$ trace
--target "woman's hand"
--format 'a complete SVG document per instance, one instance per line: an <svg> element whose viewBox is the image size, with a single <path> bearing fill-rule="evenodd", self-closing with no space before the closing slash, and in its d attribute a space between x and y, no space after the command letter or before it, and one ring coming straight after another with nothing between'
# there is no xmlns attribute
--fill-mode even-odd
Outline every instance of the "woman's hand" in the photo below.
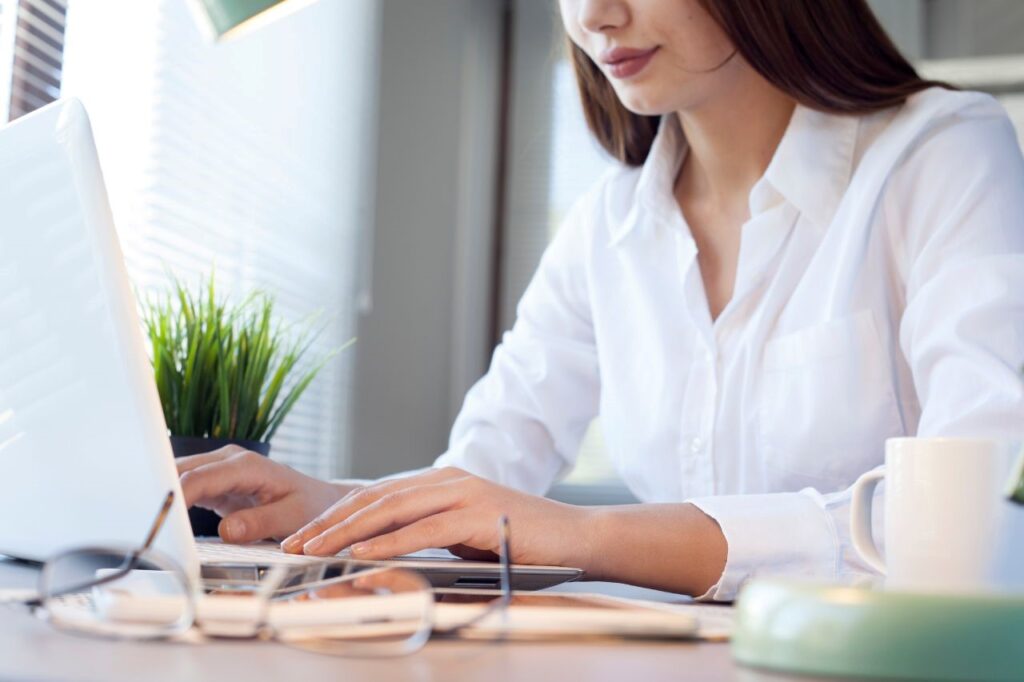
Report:
<svg viewBox="0 0 1024 682"><path fill-rule="evenodd" d="M455 468L443 468L404 478L388 480L351 492L281 544L286 552L329 556L349 547L355 557L368 559L382 559L433 547L445 547L466 559L499 553L498 519L504 514L509 518L511 560L517 563L574 566L589 565L589 534L585 532L589 510L518 492Z"/></svg>
<svg viewBox="0 0 1024 682"><path fill-rule="evenodd" d="M307 476L258 454L236 446L227 446L213 452L176 459L186 505L211 509L223 517L218 529L219 535L227 542L244 543L269 538L279 539L288 536L352 490Z"/></svg>
<svg viewBox="0 0 1024 682"><path fill-rule="evenodd" d="M624 582L699 596L716 583L725 566L727 543L717 523L692 504L642 504L613 507L575 507L507 488L455 468L434 469L417 475L379 482L365 487L347 489L305 475L252 452L231 445L215 452L177 459L186 504L210 508L225 517L219 528L220 536L231 543L289 536L282 545L287 552L327 556L349 547L357 558L382 559L433 547L445 547L464 558L480 558L499 553L498 519L503 515L509 516L511 560L521 564L570 566L585 569L589 578Z"/></svg>

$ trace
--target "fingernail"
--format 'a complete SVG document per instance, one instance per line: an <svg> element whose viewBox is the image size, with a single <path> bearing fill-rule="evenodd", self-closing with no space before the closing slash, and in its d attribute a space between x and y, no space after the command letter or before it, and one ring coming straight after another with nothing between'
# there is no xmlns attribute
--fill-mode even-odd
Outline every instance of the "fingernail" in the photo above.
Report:
<svg viewBox="0 0 1024 682"><path fill-rule="evenodd" d="M245 534L245 525L243 521L239 519L227 519L225 522L225 533L230 541L241 537Z"/></svg>
<svg viewBox="0 0 1024 682"><path fill-rule="evenodd" d="M317 536L303 545L303 551L307 553L315 551L323 545L323 537Z"/></svg>
<svg viewBox="0 0 1024 682"><path fill-rule="evenodd" d="M289 553L296 553L302 548L301 536L295 534L290 536L283 541L281 545L282 550Z"/></svg>
<svg viewBox="0 0 1024 682"><path fill-rule="evenodd" d="M358 555L362 555L368 553L372 548L371 542L363 542L355 544L351 548L351 553Z"/></svg>

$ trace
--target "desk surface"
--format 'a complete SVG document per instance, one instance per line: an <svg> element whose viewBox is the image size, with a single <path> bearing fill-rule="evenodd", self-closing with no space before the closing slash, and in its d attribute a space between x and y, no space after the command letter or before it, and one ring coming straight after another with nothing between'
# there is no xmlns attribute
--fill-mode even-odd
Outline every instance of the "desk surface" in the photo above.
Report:
<svg viewBox="0 0 1024 682"><path fill-rule="evenodd" d="M712 682L720 680L777 681L787 679L733 666L726 643L486 643L451 641L432 642L416 655L390 660L340 659L289 649L271 642L219 641L202 645L105 641L59 633L45 623L21 611L0 607L0 679L123 680L154 682L164 680L217 681L233 680L362 679L426 682L485 679L489 681L564 679L609 680L688 679ZM0 588L33 587L35 570L0 559ZM624 595L623 586L604 588Z"/></svg>

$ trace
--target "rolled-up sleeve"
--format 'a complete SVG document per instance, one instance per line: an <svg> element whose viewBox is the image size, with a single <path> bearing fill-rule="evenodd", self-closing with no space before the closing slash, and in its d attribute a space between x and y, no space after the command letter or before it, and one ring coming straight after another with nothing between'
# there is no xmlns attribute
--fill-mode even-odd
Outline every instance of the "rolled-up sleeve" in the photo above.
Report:
<svg viewBox="0 0 1024 682"><path fill-rule="evenodd" d="M785 576L852 583L872 579L875 575L853 550L849 529L850 490L825 495L809 488L798 492L753 495L712 496L688 500L718 522L729 547L726 566L718 582L698 599L732 602L746 581L759 576ZM873 526L879 546L884 547L882 536L884 487L880 486L875 492Z"/></svg>
<svg viewBox="0 0 1024 682"><path fill-rule="evenodd" d="M1019 440L1024 438L1024 384L1020 374L1024 358L1024 168L1012 127L996 108L991 114L950 122L946 129L934 131L893 173L883 200L889 226L893 230L898 274L907 298L900 322L900 348L910 368L921 409L916 435L976 437ZM798 492L706 497L688 500L718 522L728 543L728 559L721 579L703 598L732 601L745 581L761 575L782 575L841 581L873 574L854 551L849 533L851 489L826 494L808 488ZM873 505L875 537L881 538L884 491L880 485Z"/></svg>
<svg viewBox="0 0 1024 682"><path fill-rule="evenodd" d="M799 577L831 576L835 573L837 546L836 530L829 515L822 512L823 501L812 489L805 492L753 495L713 496L693 499L689 501L717 521L726 539L729 549L726 566L720 581L700 599L731 601L745 581L759 574L778 574Z"/></svg>

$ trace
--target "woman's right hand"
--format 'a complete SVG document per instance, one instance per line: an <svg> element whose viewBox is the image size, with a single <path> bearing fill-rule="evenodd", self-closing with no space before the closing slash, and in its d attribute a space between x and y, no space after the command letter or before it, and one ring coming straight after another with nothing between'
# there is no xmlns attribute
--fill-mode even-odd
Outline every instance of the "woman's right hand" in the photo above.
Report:
<svg viewBox="0 0 1024 682"><path fill-rule="evenodd" d="M217 531L225 542L240 543L252 542L268 538L283 539L304 526L354 488L334 484L310 477L265 457L237 446L228 446L212 452L176 459L186 505L210 509L223 517Z"/></svg>

